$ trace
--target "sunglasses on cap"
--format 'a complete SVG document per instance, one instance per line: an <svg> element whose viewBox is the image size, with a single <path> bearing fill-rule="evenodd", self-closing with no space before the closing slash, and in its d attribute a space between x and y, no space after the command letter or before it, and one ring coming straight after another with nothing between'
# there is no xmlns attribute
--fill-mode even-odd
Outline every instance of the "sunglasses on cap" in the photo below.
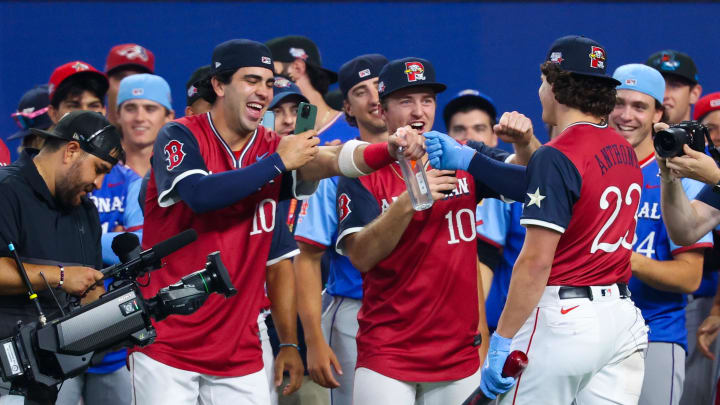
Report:
<svg viewBox="0 0 720 405"><path fill-rule="evenodd" d="M19 127L24 130L26 130L32 127L34 119L44 114L48 111L49 106L29 113L21 112L16 112L11 114L11 116Z"/></svg>

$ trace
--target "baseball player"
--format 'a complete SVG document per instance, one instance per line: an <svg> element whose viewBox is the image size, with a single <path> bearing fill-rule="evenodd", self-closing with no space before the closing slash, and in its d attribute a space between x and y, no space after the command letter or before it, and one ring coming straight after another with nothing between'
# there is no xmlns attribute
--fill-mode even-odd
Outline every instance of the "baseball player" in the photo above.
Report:
<svg viewBox="0 0 720 405"><path fill-rule="evenodd" d="M186 101L185 116L201 114L209 111L215 99L215 95L210 90L207 86L196 85L201 81L209 80L209 76L211 69L209 65L205 65L196 69L189 78L186 84Z"/></svg>
<svg viewBox="0 0 720 405"><path fill-rule="evenodd" d="M609 118L610 125L630 142L634 149L643 173L643 190L637 215L636 240L631 257L631 266L633 273L629 286L634 301L640 309L650 330L643 387L639 403L644 405L659 404L679 404L685 376L685 359L688 345L685 324L686 294L691 293L699 286L702 275L704 249L712 246L712 238L709 233L692 245L682 247L673 243L667 235L660 208L660 180L657 175L659 169L655 157L652 136L652 124L660 121L663 114L662 100L665 89L665 81L660 73L650 67L640 64L621 65L612 76L621 83L617 88L617 102ZM689 179L683 179L683 186L689 197L694 197L702 187L702 183Z"/></svg>
<svg viewBox="0 0 720 405"><path fill-rule="evenodd" d="M36 86L24 93L18 104L17 111L11 115L20 129L19 131L9 136L7 140L21 139L21 144L17 151L27 148L39 149L42 145L44 139L31 133L30 128L36 128L45 130L54 124L47 113L49 105L49 99L48 84Z"/></svg>
<svg viewBox="0 0 720 405"><path fill-rule="evenodd" d="M298 310L303 323L308 351L308 369L313 380L323 386L330 388L330 402L335 405L351 405L357 349L355 339L358 329L357 313L361 305L362 291L361 275L345 256L340 255L333 249L326 249L334 244L338 234L338 219L335 207L338 177L320 180L318 189L307 202L301 213L295 233L295 238L301 253L295 260L296 275L298 283ZM345 114L357 127L361 140L372 143L387 141L387 128L379 113L378 74L387 61L384 56L376 54L359 56L345 63L339 70L339 82L345 105ZM333 299L328 309L321 312L321 266L324 256L329 256L329 272L326 293Z"/></svg>
<svg viewBox="0 0 720 405"><path fill-rule="evenodd" d="M666 87L663 98L663 105L666 116L664 122L674 124L691 119L692 106L698 101L702 93L702 87L699 83L699 77L695 63L690 56L682 52L667 49L659 51L649 56L645 64L659 71L665 79Z"/></svg>
<svg viewBox="0 0 720 405"><path fill-rule="evenodd" d="M165 271L153 275L143 293L149 296L191 271L203 267L208 253L219 250L233 282L242 292L229 299L208 299L200 310L188 317L170 318L155 324L159 336L154 344L131 353L130 360L135 403L146 404L244 403L265 404L269 402L269 389L263 366L257 319L262 302L265 271L278 201L292 196L304 198L315 189L317 179L341 174L358 177L389 164L400 146L409 158L419 158L423 152L422 140L412 135L403 140L393 135L386 144L368 145L355 142L333 147L318 147L314 130L282 138L258 125L272 97L274 76L272 58L266 46L250 40L231 40L218 45L213 52L210 83L217 99L208 113L179 119L164 126L157 138L152 160L152 173L147 190L143 246L147 247L189 228L199 231L194 249L179 251L165 258ZM292 342L281 342L281 351L298 350Z"/></svg>
<svg viewBox="0 0 720 405"><path fill-rule="evenodd" d="M544 122L564 129L558 137L536 151L528 165L525 184L526 196L521 222L527 229L524 245L513 270L507 302L491 340L480 383L483 392L491 398L508 391L499 401L502 405L515 403L556 404L637 403L641 391L643 372L643 352L647 345L647 330L639 310L629 298L627 283L631 275L630 258L635 227L635 216L642 188L642 173L631 145L607 125L607 116L614 107L617 81L606 75L606 51L600 44L586 37L566 36L553 43L541 68L542 82L539 92ZM459 145L449 137L435 136L427 141L431 162L444 169L462 169L475 159L475 151ZM527 352L531 363L518 380L500 376L504 362L512 349Z"/></svg>
<svg viewBox="0 0 720 405"><path fill-rule="evenodd" d="M125 77L136 74L145 73L153 74L155 69L155 58L153 52L137 44L131 43L115 45L110 50L106 58L105 70L109 83L109 87L107 92L108 98L108 106L107 117L110 122L117 125L118 119L117 99L120 83Z"/></svg>
<svg viewBox="0 0 720 405"><path fill-rule="evenodd" d="M364 274L362 306L358 314L357 359L353 396L356 405L374 404L446 404L462 402L477 384L479 376L478 331L485 329L484 320L479 318L479 281L476 263L475 207L479 198L498 195L482 183L475 183L467 172L428 170L428 184L435 202L429 210L418 212L413 210L399 166L394 164L370 175L355 179L339 179L337 195L338 225L337 251L347 256L354 266ZM427 136L435 119L436 94L444 90L445 85L436 81L434 68L428 60L413 57L391 61L379 73L380 113L390 133L407 126ZM500 159L504 159L508 153L502 152Z"/></svg>

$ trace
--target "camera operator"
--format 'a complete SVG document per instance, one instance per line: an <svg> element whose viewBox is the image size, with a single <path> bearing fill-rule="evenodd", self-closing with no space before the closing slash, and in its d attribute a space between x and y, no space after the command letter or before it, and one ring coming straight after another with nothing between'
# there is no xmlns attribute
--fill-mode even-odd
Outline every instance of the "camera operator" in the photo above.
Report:
<svg viewBox="0 0 720 405"><path fill-rule="evenodd" d="M98 112L77 111L65 114L52 132L33 129L33 133L47 138L40 151L26 149L18 160L10 166L0 168L0 337L10 336L15 332L17 321L30 322L37 319L37 312L25 294L27 290L7 245L13 243L23 263L34 289L39 291L39 301L45 313L52 319L57 307L47 290L45 278L63 307L67 305L68 294L80 296L104 276L98 270L102 265L100 240L101 232L97 210L86 195L101 185L105 174L109 172L121 154L120 137L113 126ZM27 404L54 404L57 388L36 384L28 387Z"/></svg>

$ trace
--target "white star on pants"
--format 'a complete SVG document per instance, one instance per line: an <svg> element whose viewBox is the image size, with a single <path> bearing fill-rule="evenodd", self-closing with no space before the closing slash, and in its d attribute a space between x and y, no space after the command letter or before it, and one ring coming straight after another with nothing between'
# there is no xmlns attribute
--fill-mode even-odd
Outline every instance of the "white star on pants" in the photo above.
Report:
<svg viewBox="0 0 720 405"><path fill-rule="evenodd" d="M540 208L541 208L541 201L547 197L542 195L541 195L538 187L535 192L536 193L526 193L530 199L530 201L527 206L536 205Z"/></svg>

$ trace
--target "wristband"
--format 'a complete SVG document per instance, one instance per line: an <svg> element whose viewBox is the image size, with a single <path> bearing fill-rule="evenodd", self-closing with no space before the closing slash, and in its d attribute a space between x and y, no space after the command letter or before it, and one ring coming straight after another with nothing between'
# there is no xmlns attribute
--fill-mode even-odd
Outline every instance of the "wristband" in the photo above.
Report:
<svg viewBox="0 0 720 405"><path fill-rule="evenodd" d="M64 268L62 265L58 264L58 266L60 270L60 277L58 287L62 287L64 283Z"/></svg>
<svg viewBox="0 0 720 405"><path fill-rule="evenodd" d="M361 145L368 143L356 140L351 140L343 144L338 157L338 164L341 174L346 177L355 178L368 174L360 170L354 162L354 151ZM367 151L366 147L365 151Z"/></svg>
<svg viewBox="0 0 720 405"><path fill-rule="evenodd" d="M300 350L298 345L297 344L289 343L280 343L279 346L279 348L288 347L293 347L297 350L299 351Z"/></svg>
<svg viewBox="0 0 720 405"><path fill-rule="evenodd" d="M392 163L398 159L392 156L388 150L388 143L386 142L368 145L363 152L363 157L366 165L375 170L377 170Z"/></svg>

